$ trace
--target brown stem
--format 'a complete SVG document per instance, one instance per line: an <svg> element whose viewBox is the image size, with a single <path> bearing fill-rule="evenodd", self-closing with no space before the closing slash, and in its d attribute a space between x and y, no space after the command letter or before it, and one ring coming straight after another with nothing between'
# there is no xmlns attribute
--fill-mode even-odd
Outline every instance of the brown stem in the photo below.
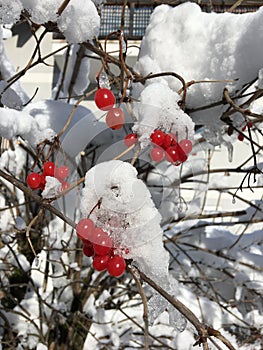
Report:
<svg viewBox="0 0 263 350"><path fill-rule="evenodd" d="M39 206L44 208L48 210L57 216L69 225L74 228L75 228L76 224L69 218L67 217L63 214L57 209L48 201L44 199L31 190L20 181L19 180L0 169L0 177L2 177L9 182L26 194L28 196L35 200L39 205Z"/></svg>
<svg viewBox="0 0 263 350"><path fill-rule="evenodd" d="M176 298L172 296L168 293L160 286L147 276L141 271L137 270L140 275L141 279L148 284L160 294L184 316L196 329L199 335L199 339L196 343L196 345L202 345L204 350L208 350L207 339L211 336L213 336L220 340L228 349L232 350L236 350L232 345L220 332L216 330L211 327L207 327L200 322L198 318L194 314L194 313L181 302Z"/></svg>
<svg viewBox="0 0 263 350"><path fill-rule="evenodd" d="M61 15L63 11L64 11L68 4L69 4L70 0L64 0L62 4L60 6L57 12L58 15Z"/></svg>

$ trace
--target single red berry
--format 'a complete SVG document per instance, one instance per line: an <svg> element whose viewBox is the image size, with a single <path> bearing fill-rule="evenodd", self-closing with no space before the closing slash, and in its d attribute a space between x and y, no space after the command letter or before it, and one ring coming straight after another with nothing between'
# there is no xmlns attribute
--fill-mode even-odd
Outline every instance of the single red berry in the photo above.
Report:
<svg viewBox="0 0 263 350"><path fill-rule="evenodd" d="M70 187L70 183L66 181L64 181L63 183L62 181L61 190L62 191L63 191L69 188Z"/></svg>
<svg viewBox="0 0 263 350"><path fill-rule="evenodd" d="M167 148L171 146L173 146L177 144L177 140L175 134L171 133L167 133L169 134L166 134L164 140L162 144L162 147L166 149Z"/></svg>
<svg viewBox="0 0 263 350"><path fill-rule="evenodd" d="M248 122L248 124L247 124L249 128L252 128L253 127L253 123L252 122Z"/></svg>
<svg viewBox="0 0 263 350"><path fill-rule="evenodd" d="M83 246L83 251L84 255L88 256L89 257L95 256L94 255L94 250L93 246L89 241L85 241L84 245Z"/></svg>
<svg viewBox="0 0 263 350"><path fill-rule="evenodd" d="M161 146L164 141L165 137L166 134L163 131L156 129L150 136L152 143L157 145Z"/></svg>
<svg viewBox="0 0 263 350"><path fill-rule="evenodd" d="M43 174L39 175L41 176L40 189L43 191L45 187L46 183L46 176Z"/></svg>
<svg viewBox="0 0 263 350"><path fill-rule="evenodd" d="M43 169L43 173L45 176L49 176L54 177L55 173L55 166L54 162L49 161L45 163L44 162Z"/></svg>
<svg viewBox="0 0 263 350"><path fill-rule="evenodd" d="M165 154L164 150L158 147L153 147L155 148L152 148L150 152L150 156L153 161L159 162L164 159L165 155Z"/></svg>
<svg viewBox="0 0 263 350"><path fill-rule="evenodd" d="M121 108L116 107L109 110L106 116L106 123L110 129L117 130L123 127L124 121L124 114Z"/></svg>
<svg viewBox="0 0 263 350"><path fill-rule="evenodd" d="M94 224L92 220L87 218L84 218L79 221L76 227L76 232L79 238L83 241L92 241L95 229L95 228Z"/></svg>
<svg viewBox="0 0 263 350"><path fill-rule="evenodd" d="M191 141L187 139L184 139L180 141L179 144L180 148L187 154L189 154L192 150L192 143Z"/></svg>
<svg viewBox="0 0 263 350"><path fill-rule="evenodd" d="M171 146L166 149L166 151L165 156L167 161L174 163L178 162L179 160L178 147L176 146Z"/></svg>
<svg viewBox="0 0 263 350"><path fill-rule="evenodd" d="M118 255L114 255L113 257L109 259L107 266L108 273L112 276L117 277L121 276L124 272L126 268L126 263L123 257L122 257Z"/></svg>
<svg viewBox="0 0 263 350"><path fill-rule="evenodd" d="M177 149L178 155L178 162L174 165L180 165L180 164L185 162L186 161L188 157L185 151L184 151L179 145Z"/></svg>
<svg viewBox="0 0 263 350"><path fill-rule="evenodd" d="M41 175L35 172L30 173L27 177L26 180L26 181L28 185L32 190L39 189L41 184Z"/></svg>
<svg viewBox="0 0 263 350"><path fill-rule="evenodd" d="M96 255L93 259L93 268L98 271L103 271L107 269L110 258L108 255Z"/></svg>
<svg viewBox="0 0 263 350"><path fill-rule="evenodd" d="M107 236L109 235L101 229L97 229L94 236L94 242L91 243L93 243L94 251L96 255L107 255L110 251L113 245L113 241L112 241L111 237Z"/></svg>
<svg viewBox="0 0 263 350"><path fill-rule="evenodd" d="M245 124L242 128L241 130L244 132L246 129L247 125Z"/></svg>
<svg viewBox="0 0 263 350"><path fill-rule="evenodd" d="M55 170L55 176L58 180L62 182L68 177L69 173L69 168L66 166L62 166L56 169Z"/></svg>
<svg viewBox="0 0 263 350"><path fill-rule="evenodd" d="M134 133L129 133L131 134L127 134L124 139L124 144L128 147L132 146L133 144L137 143L138 139L138 135Z"/></svg>
<svg viewBox="0 0 263 350"><path fill-rule="evenodd" d="M95 98L95 103L99 109L106 111L110 110L114 105L116 100L114 94L109 89L105 88L101 88L100 90L99 88L95 94L94 100Z"/></svg>
<svg viewBox="0 0 263 350"><path fill-rule="evenodd" d="M244 135L240 133L239 133L237 138L238 138L239 141L243 141L244 139Z"/></svg>

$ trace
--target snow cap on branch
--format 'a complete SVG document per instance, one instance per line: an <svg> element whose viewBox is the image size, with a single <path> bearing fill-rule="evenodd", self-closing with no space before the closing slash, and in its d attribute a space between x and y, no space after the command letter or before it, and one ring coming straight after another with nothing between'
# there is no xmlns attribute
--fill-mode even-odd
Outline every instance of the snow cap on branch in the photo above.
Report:
<svg viewBox="0 0 263 350"><path fill-rule="evenodd" d="M145 273L150 276L158 283L168 286L168 264L169 256L166 250L164 249L162 240L163 232L160 226L161 217L153 202L149 191L144 183L138 178L136 169L128 163L117 160L113 160L98 164L88 171L85 178L85 187L82 192L81 209L83 217L90 217L96 225L100 227L113 237L114 245L120 248L119 254L123 254L124 259L133 259L133 263L137 266ZM128 247L128 251L124 249ZM100 205L97 204L101 201Z"/></svg>
<svg viewBox="0 0 263 350"><path fill-rule="evenodd" d="M59 17L57 22L60 30L65 35L66 39L69 43L81 43L92 39L99 34L100 20L96 7L91 0L85 0L84 2L81 0L71 0L68 5Z"/></svg>

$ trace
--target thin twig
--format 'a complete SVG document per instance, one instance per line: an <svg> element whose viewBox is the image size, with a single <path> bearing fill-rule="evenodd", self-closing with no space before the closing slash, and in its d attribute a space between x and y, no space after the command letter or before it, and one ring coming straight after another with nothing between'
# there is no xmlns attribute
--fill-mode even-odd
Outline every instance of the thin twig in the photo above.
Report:
<svg viewBox="0 0 263 350"><path fill-rule="evenodd" d="M26 231L26 237L30 246L31 249L35 257L37 257L37 255L35 251L34 247L30 238L30 232L31 228L42 215L43 213L43 208L41 208L38 213L31 221L28 225Z"/></svg>
<svg viewBox="0 0 263 350"><path fill-rule="evenodd" d="M149 327L148 312L148 308L147 299L143 289L140 281L138 277L137 276L137 270L133 267L132 266L129 270L136 284L140 295L142 300L143 306L143 310L144 330L144 334L145 346L145 350L148 350L149 348Z"/></svg>

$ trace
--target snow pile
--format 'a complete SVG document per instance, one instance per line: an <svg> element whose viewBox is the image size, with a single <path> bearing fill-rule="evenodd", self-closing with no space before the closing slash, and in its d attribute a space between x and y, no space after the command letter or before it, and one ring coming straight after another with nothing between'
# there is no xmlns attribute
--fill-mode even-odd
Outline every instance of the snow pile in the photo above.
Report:
<svg viewBox="0 0 263 350"><path fill-rule="evenodd" d="M31 20L36 23L39 24L46 23L49 21L56 21L57 19L57 11L59 7L61 4L61 0L21 0L22 3L24 8L28 11L31 16Z"/></svg>
<svg viewBox="0 0 263 350"><path fill-rule="evenodd" d="M111 235L116 246L120 246L120 253L127 259L132 259L139 269L159 283L164 286L168 284L168 264L169 256L163 246L162 237L163 233L160 225L161 217L154 205L149 192L146 186L141 180L137 179L137 172L135 168L128 163L115 160L100 163L88 171L85 178L85 187L82 192L81 209L83 217L90 217L96 225L100 227ZM100 200L102 205L97 205ZM127 252L125 248L129 248Z"/></svg>
<svg viewBox="0 0 263 350"><path fill-rule="evenodd" d="M97 10L94 4L91 0L85 0L85 2L78 0L71 0L69 4L58 19L57 23L59 28L65 36L69 43L79 43L84 42L88 40L92 40L96 36L98 36L100 24L100 18L98 14Z"/></svg>
<svg viewBox="0 0 263 350"><path fill-rule="evenodd" d="M232 83L204 83L192 85L188 90L186 101L186 107L192 108L208 104L212 102L221 100L224 87L227 86L231 92L238 90L246 83L257 77L259 70L262 66L263 49L262 45L263 35L263 7L254 13L237 14L227 13L220 14L202 12L200 7L196 4L188 2L173 8L166 5L158 6L153 13L142 42L137 68L144 76L151 73L169 72L173 71L182 76L186 81L197 80L212 80L239 79ZM173 77L163 77L174 91L178 91L182 86L181 82ZM203 112L201 117L208 114Z"/></svg>
<svg viewBox="0 0 263 350"><path fill-rule="evenodd" d="M0 23L3 24L7 24L14 23L18 21L23 7L20 0L11 0L13 1L7 0L1 0L0 3Z"/></svg>
<svg viewBox="0 0 263 350"><path fill-rule="evenodd" d="M173 91L168 85L165 80L157 82L151 82L144 88L139 97L140 103L134 103L133 110L138 119L132 130L140 136L139 140L143 149L146 146L150 143L150 134L156 129L162 129L166 132L174 133L179 141L183 139L189 139L193 140L194 134L194 124L189 116L179 107L178 103L181 99L180 95Z"/></svg>
<svg viewBox="0 0 263 350"><path fill-rule="evenodd" d="M100 18L95 5L91 0L85 0L84 2L80 0L71 0L60 16L58 14L58 10L62 3L62 0L16 0L11 2L7 0L1 0L0 6L1 10L0 20L0 24L13 23L18 21L20 14L23 9L29 13L31 21L38 24L43 24L49 22L57 22L58 27L65 36L69 43L79 43L91 40L96 36L98 36L100 24Z"/></svg>
<svg viewBox="0 0 263 350"><path fill-rule="evenodd" d="M51 140L55 136L55 132L50 128L43 130L40 129L38 124L34 118L27 113L23 111L17 111L12 109L0 108L0 136L4 137L7 139L11 139L16 136L20 135L30 142L31 144L35 146L41 141L45 139Z"/></svg>

